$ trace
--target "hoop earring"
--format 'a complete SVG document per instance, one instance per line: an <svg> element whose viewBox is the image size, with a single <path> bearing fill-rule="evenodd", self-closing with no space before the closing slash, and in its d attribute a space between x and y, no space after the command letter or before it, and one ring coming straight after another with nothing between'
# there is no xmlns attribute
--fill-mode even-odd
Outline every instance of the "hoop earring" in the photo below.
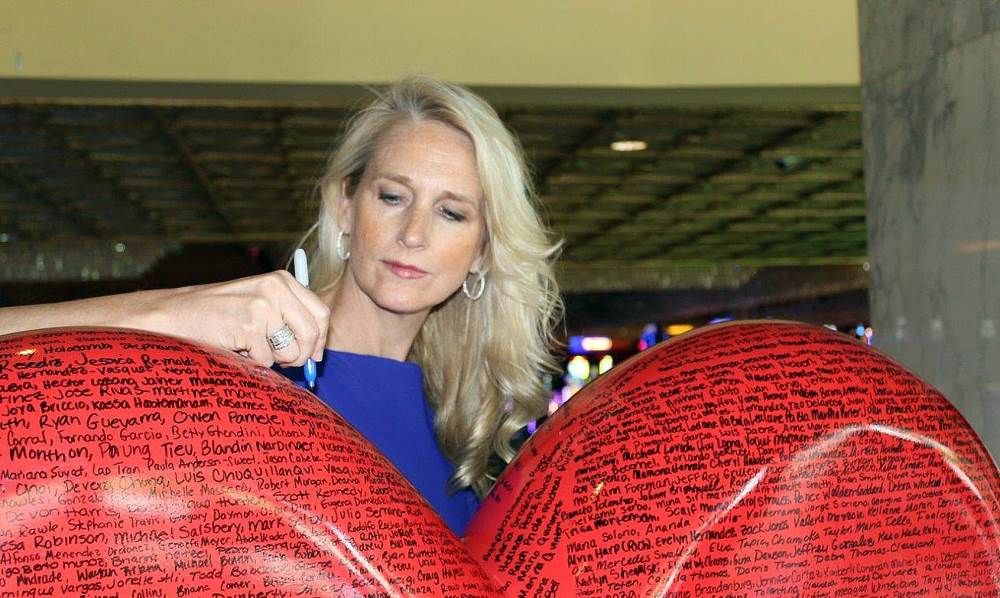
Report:
<svg viewBox="0 0 1000 598"><path fill-rule="evenodd" d="M486 282L486 273L484 272L474 273L476 272L471 272L462 283L462 290L466 297L473 301L475 301L481 298L485 290ZM469 289L469 276L472 276L477 274L478 278L474 283L472 293Z"/></svg>
<svg viewBox="0 0 1000 598"><path fill-rule="evenodd" d="M335 250L338 257L343 261L347 261L350 257L351 253L349 243L350 233L345 233L344 231L340 231L338 234L335 245ZM348 237L348 249L345 251L342 245L342 241L345 235Z"/></svg>

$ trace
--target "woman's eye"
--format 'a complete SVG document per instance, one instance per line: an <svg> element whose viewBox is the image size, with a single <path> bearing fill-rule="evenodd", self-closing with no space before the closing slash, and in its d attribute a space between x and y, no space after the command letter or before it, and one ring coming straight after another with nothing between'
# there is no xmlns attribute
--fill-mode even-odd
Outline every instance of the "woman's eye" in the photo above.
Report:
<svg viewBox="0 0 1000 598"><path fill-rule="evenodd" d="M378 196L380 200L390 205L396 205L401 201L401 197L397 194L388 192L380 192Z"/></svg>
<svg viewBox="0 0 1000 598"><path fill-rule="evenodd" d="M442 208L441 211L445 218L457 222L461 222L466 220L465 215L459 212L446 208Z"/></svg>

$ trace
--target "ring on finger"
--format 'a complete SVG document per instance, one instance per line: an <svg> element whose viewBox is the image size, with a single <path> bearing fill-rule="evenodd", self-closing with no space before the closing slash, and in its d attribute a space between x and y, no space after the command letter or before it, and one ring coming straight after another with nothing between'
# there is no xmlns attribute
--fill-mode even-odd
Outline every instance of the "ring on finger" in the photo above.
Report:
<svg viewBox="0 0 1000 598"><path fill-rule="evenodd" d="M288 347L295 339L295 335L287 325L284 325L266 339L273 350L278 351Z"/></svg>

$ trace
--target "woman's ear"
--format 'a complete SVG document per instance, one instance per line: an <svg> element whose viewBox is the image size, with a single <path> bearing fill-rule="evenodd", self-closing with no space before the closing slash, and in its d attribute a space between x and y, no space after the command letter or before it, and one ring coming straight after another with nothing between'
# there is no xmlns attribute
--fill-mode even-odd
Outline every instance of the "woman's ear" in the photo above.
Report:
<svg viewBox="0 0 1000 598"><path fill-rule="evenodd" d="M345 177L340 184L340 192L336 211L337 225L338 229L347 233L351 233L353 221L353 201L349 194L351 190L349 183L349 179Z"/></svg>

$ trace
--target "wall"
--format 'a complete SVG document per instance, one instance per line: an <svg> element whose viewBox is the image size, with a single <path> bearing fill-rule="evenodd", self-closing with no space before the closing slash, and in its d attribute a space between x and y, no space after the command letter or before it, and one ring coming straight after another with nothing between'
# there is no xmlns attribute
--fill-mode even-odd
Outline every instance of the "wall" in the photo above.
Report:
<svg viewBox="0 0 1000 598"><path fill-rule="evenodd" d="M407 72L423 72L472 85L675 87L756 86L856 86L859 82L856 7L846 0L668 0L574 0L489 2L457 0L296 1L242 0L139 2L132 0L75 0L71 2L5 1L0 16L0 77L235 82L336 83L385 81Z"/></svg>
<svg viewBox="0 0 1000 598"><path fill-rule="evenodd" d="M877 345L940 389L961 410L995 455L1000 454L1000 275L1000 4L994 0L966 0L950 2L863 0L859 4L862 69L863 130L871 271L870 302Z"/></svg>

